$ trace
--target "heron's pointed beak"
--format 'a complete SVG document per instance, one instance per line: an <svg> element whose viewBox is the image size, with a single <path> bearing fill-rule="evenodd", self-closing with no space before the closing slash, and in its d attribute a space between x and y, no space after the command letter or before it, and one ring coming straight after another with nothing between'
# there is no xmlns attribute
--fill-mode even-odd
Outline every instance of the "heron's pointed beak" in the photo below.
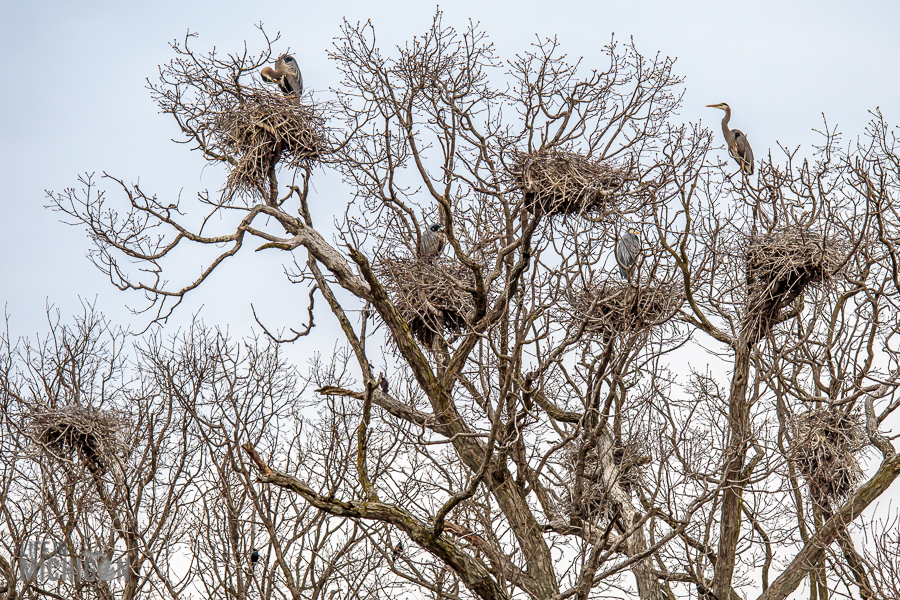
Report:
<svg viewBox="0 0 900 600"><path fill-rule="evenodd" d="M719 108L719 105L706 105L706 107Z"/></svg>

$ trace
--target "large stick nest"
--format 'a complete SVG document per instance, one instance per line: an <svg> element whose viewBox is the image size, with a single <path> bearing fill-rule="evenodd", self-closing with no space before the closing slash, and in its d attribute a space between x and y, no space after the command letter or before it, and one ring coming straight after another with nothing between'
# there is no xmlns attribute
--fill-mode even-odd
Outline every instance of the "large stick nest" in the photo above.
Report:
<svg viewBox="0 0 900 600"><path fill-rule="evenodd" d="M460 287L472 288L475 284L473 274L458 262L440 257L430 261L402 256L391 256L382 260L377 268L377 272L401 315L407 323L410 330L423 347L431 348L436 336L445 332L460 334L468 329L467 317L475 310L471 295Z"/></svg>
<svg viewBox="0 0 900 600"><path fill-rule="evenodd" d="M792 303L809 285L828 283L843 257L842 249L834 238L826 239L820 234L800 229L783 229L768 234L750 238L745 254L746 274L748 290L748 313L759 319L761 329L766 327L769 321L777 318L779 311Z"/></svg>
<svg viewBox="0 0 900 600"><path fill-rule="evenodd" d="M633 285L619 279L607 279L597 286L593 286L573 292L571 303L578 318L586 322L585 331L607 335L619 333L642 331L665 322L672 317L678 304L679 296L678 290L674 285L647 283Z"/></svg>
<svg viewBox="0 0 900 600"><path fill-rule="evenodd" d="M245 88L239 100L231 95L224 95L221 106L216 107L213 129L215 137L213 147L222 154L234 160L225 188L228 198L240 193L263 199L268 195L268 178L277 164L295 167L310 163L325 151L326 141L324 113L315 105L300 104L297 97L263 89Z"/></svg>
<svg viewBox="0 0 900 600"><path fill-rule="evenodd" d="M128 419L122 414L115 411L104 411L94 408L71 405L58 408L44 408L36 410L29 416L33 439L56 459L69 460L73 454L80 456L92 470L104 472L116 457L123 456L127 450L127 431Z"/></svg>
<svg viewBox="0 0 900 600"><path fill-rule="evenodd" d="M551 215L561 214L566 215L590 213L604 213L610 206L612 197L622 186L625 180L624 170L607 162L593 160L577 153L558 150L546 150L529 154L521 153L514 154L514 166L510 169L515 182L522 186L526 207L530 212Z"/></svg>
<svg viewBox="0 0 900 600"><path fill-rule="evenodd" d="M810 411L793 417L789 423L793 436L789 457L808 484L812 497L821 504L829 500L838 501L850 495L864 475L859 463L860 454L868 442L859 412L846 413L834 407Z"/></svg>
<svg viewBox="0 0 900 600"><path fill-rule="evenodd" d="M616 510L609 495L613 485L618 484L627 493L644 481L644 467L652 461L647 446L637 435L606 449L611 453L612 462L617 470L615 477L603 472L603 462L600 449L596 446L587 451L583 476L580 503L576 503L575 485L578 456L578 448L572 449L565 458L569 471L568 499L570 514L577 516L590 522L615 518Z"/></svg>

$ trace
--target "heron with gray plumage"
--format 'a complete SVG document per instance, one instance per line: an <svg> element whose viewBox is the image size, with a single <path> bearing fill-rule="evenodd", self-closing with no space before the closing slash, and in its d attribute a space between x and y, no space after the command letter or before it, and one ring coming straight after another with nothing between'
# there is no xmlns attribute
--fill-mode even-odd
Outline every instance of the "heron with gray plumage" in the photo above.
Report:
<svg viewBox="0 0 900 600"><path fill-rule="evenodd" d="M419 258L430 261L441 254L446 244L446 237L444 233L444 226L439 223L435 223L423 232L421 239L421 244L419 250Z"/></svg>
<svg viewBox="0 0 900 600"><path fill-rule="evenodd" d="M263 80L268 83L276 83L285 95L295 95L298 97L302 94L303 84L303 79L296 61L292 56L285 54L276 61L274 69L268 66L264 67L260 73Z"/></svg>
<svg viewBox="0 0 900 600"><path fill-rule="evenodd" d="M640 232L635 229L629 229L620 238L617 245L615 254L619 269L620 274L623 279L630 279L632 269L637 259L640 252Z"/></svg>
<svg viewBox="0 0 900 600"><path fill-rule="evenodd" d="M725 111L725 115L722 121L722 128L728 147L730 155L737 161L743 173L751 176L754 172L754 159L752 150L745 134L737 129L729 129L728 125L731 117L731 110L728 104L723 103L712 105L707 105L707 107L717 108Z"/></svg>

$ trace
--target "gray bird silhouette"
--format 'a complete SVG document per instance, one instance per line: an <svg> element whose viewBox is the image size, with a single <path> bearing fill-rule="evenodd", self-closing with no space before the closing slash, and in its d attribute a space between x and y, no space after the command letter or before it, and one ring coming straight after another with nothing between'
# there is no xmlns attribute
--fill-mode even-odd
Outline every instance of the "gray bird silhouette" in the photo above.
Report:
<svg viewBox="0 0 900 600"><path fill-rule="evenodd" d="M302 93L303 87L303 79L296 61L292 56L285 54L276 61L274 69L267 66L262 69L260 73L263 80L269 83L276 83L285 95L295 94L298 98Z"/></svg>
<svg viewBox="0 0 900 600"><path fill-rule="evenodd" d="M729 129L728 125L731 117L731 109L727 103L720 103L713 105L707 105L707 107L717 108L725 111L725 115L722 121L722 128L728 147L730 155L735 159L745 174L750 175L754 174L754 160L753 153L746 135L738 129Z"/></svg>
<svg viewBox="0 0 900 600"><path fill-rule="evenodd" d="M633 229L629 229L620 239L616 248L616 259L619 266L619 270L620 274L623 279L628 279L632 268L635 263L640 252L640 231Z"/></svg>
<svg viewBox="0 0 900 600"><path fill-rule="evenodd" d="M428 229L423 232L421 239L421 245L419 249L419 257L429 261L441 254L446 244L446 237L444 233L444 226L439 223L435 223Z"/></svg>

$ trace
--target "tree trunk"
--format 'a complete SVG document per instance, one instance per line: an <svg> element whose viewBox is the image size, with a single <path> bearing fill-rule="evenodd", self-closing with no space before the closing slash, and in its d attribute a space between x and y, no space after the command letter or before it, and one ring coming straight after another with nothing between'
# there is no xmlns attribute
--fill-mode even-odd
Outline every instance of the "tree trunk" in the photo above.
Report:
<svg viewBox="0 0 900 600"><path fill-rule="evenodd" d="M733 577L737 546L740 534L741 524L743 481L743 469L748 445L749 429L749 406L747 399L751 352L751 345L742 338L739 342L735 360L734 373L730 393L729 430L729 442L726 451L724 478L726 485L724 491L721 512L718 558L715 566L712 586L717 598L731 598L731 582Z"/></svg>

